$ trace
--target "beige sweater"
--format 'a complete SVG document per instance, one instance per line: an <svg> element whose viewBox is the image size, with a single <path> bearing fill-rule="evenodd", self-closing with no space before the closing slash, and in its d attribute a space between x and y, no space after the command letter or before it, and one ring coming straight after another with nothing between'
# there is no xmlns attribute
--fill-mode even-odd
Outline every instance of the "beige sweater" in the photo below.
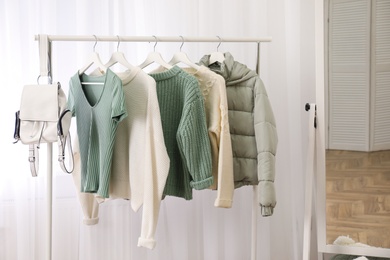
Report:
<svg viewBox="0 0 390 260"><path fill-rule="evenodd" d="M132 70L117 75L122 79L128 116L118 126L112 161L109 194L109 199L121 198L130 199L132 208L136 211L143 205L141 235L138 241L138 245L152 249L156 246L154 238L161 200L169 169L170 162L164 142L161 120L156 91L156 85L155 80L137 67ZM92 225L98 223L98 204L106 200L96 197L92 194L80 193L79 196L85 218L84 223ZM79 160L76 148L75 151L76 167L73 175L76 185L79 185Z"/></svg>

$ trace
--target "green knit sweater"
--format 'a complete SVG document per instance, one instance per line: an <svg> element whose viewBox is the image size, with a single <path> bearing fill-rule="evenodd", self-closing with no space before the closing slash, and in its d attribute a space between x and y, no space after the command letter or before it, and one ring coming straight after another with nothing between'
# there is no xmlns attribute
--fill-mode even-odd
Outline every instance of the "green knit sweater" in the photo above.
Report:
<svg viewBox="0 0 390 260"><path fill-rule="evenodd" d="M211 150L208 136L203 98L196 78L188 74L175 65L172 69L159 73L154 73L150 74L156 81L157 95L160 109L164 139L170 161L170 168L164 191L164 195L169 195L184 198L188 200L192 199L192 187L198 190L208 188L213 182L212 171Z"/></svg>

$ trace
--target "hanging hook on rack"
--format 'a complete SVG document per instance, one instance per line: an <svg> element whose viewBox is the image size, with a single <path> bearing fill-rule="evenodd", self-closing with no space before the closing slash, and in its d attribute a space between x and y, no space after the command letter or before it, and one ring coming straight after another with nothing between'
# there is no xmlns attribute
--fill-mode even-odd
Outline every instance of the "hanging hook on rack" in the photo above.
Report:
<svg viewBox="0 0 390 260"><path fill-rule="evenodd" d="M117 52L119 52L120 39L118 34L117 36L118 40L117 47Z"/></svg>
<svg viewBox="0 0 390 260"><path fill-rule="evenodd" d="M96 35L93 35L95 39L95 43L93 47L93 51L95 52L95 48L97 44L97 42L98 40Z"/></svg>
<svg viewBox="0 0 390 260"><path fill-rule="evenodd" d="M98 52L96 52L95 48L97 44L98 40L97 36L95 35L93 35L95 39L95 43L93 47L93 52L90 57L87 64L78 71L79 76L80 75L82 74L93 64L97 65L98 68L103 72L105 72L107 68L102 62L100 59ZM81 82L82 84L84 83L82 82Z"/></svg>
<svg viewBox="0 0 390 260"><path fill-rule="evenodd" d="M160 53L156 52L156 46L158 42L158 38L156 36L152 35L155 39L154 51L148 54L146 60L141 64L137 66L142 69L153 63L156 63L166 68L167 69L171 69L172 67L172 65L171 65L166 62L165 62Z"/></svg>
<svg viewBox="0 0 390 260"><path fill-rule="evenodd" d="M218 37L219 41L219 43L217 47L217 51L212 53L211 54L209 58L209 64L212 64L216 62L222 63L225 59L224 54L220 52L219 53L219 48L221 44L222 40L223 39L219 36L215 36Z"/></svg>
<svg viewBox="0 0 390 260"><path fill-rule="evenodd" d="M180 53L182 50L182 48L184 44L184 37L180 35L179 37L181 37L182 41L180 48Z"/></svg>
<svg viewBox="0 0 390 260"><path fill-rule="evenodd" d="M156 36L154 35L152 35L155 39L154 51L155 53L155 50L158 40Z"/></svg>
<svg viewBox="0 0 390 260"><path fill-rule="evenodd" d="M219 42L218 46L217 47L217 53L219 50L219 48L221 44L222 40L220 36L215 36L218 37L220 41Z"/></svg>

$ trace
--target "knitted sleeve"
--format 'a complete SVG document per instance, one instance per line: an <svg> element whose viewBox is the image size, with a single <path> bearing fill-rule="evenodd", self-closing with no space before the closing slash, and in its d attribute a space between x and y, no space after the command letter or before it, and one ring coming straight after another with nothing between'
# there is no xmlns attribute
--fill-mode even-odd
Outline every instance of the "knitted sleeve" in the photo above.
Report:
<svg viewBox="0 0 390 260"><path fill-rule="evenodd" d="M208 135L204 105L203 97L199 94L193 101L184 107L182 119L180 123L177 135L177 139L181 155L185 163L186 170L188 171L192 179L190 183L191 187L199 190L208 188L213 183L212 170L211 150Z"/></svg>
<svg viewBox="0 0 390 260"><path fill-rule="evenodd" d="M257 149L258 169L259 191L259 203L261 207L261 214L264 216L269 216L273 214L273 209L276 204L276 198L274 182L275 176L275 158L278 140L275 121L271 105L268 98L264 85L261 79L257 76L255 84L255 107L254 111L255 133Z"/></svg>
<svg viewBox="0 0 390 260"><path fill-rule="evenodd" d="M73 180L75 185L77 194L81 207L83 215L83 223L86 225L96 225L99 221L99 204L95 198L95 194L91 193L85 193L81 192L81 160L79 150L79 142L77 134L73 141L74 147L73 151L74 161L74 170L72 173Z"/></svg>
<svg viewBox="0 0 390 260"><path fill-rule="evenodd" d="M122 81L118 77L114 79L114 83L112 87L112 97L113 99L112 103L112 107L111 118L119 122L125 118L126 116L127 118L127 113L125 101L125 97L123 92Z"/></svg>
<svg viewBox="0 0 390 260"><path fill-rule="evenodd" d="M233 160L231 138L229 130L228 113L228 109L226 92L225 87L225 80L220 76L216 86L220 89L219 111L220 115L220 134L218 140L219 144L218 163L218 180L217 197L214 204L215 207L228 208L232 207L234 187Z"/></svg>
<svg viewBox="0 0 390 260"><path fill-rule="evenodd" d="M170 162L164 141L159 107L157 97L156 90L151 87L149 90L145 137L145 153L144 155L147 160L144 173L144 186L143 209L142 217L141 234L138 240L138 246L147 247L145 248L153 249L156 243L154 238L156 229L162 196L169 170Z"/></svg>

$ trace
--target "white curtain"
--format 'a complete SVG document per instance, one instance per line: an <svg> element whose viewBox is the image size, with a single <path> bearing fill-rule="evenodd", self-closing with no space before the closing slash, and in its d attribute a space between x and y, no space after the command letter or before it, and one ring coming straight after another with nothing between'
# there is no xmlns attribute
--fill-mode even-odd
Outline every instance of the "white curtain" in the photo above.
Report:
<svg viewBox="0 0 390 260"><path fill-rule="evenodd" d="M33 35L40 34L77 35L124 35L252 37L272 36L273 42L261 44L261 76L266 86L276 119L279 138L276 171L277 206L272 217L263 218L258 213L257 246L257 259L290 259L297 260L302 259L304 196L304 175L306 158L308 113L304 111L304 104L315 100L314 49L314 1L302 0L255 1L251 0L192 0L140 1L108 0L60 1L40 0L20 1L0 0L0 70L2 90L0 97L1 132L0 139L1 166L0 179L0 259L10 260L45 259L47 250L46 177L46 158L44 145L40 152L41 159L39 177L31 178L27 158L28 148L21 144L13 144L14 112L18 110L22 85L35 83L39 73L38 47ZM192 201L168 197L162 203L156 235L157 247L152 250L137 247L137 239L140 233L141 212L132 212L128 201L118 200L105 203L100 207L100 222L94 226L85 226L82 222L82 214L71 176L62 173L54 159L53 194L53 219L52 260L153 259L225 260L250 259L251 249L251 227L252 187L244 187L236 190L232 209L213 208L214 191L196 191ZM85 62L93 47L93 42L54 42L53 47L53 80L60 81L67 94L69 79ZM236 60L254 69L256 64L256 44L222 43L218 50L230 52ZM153 43L120 43L119 48L133 65L140 64L154 47ZM194 61L216 50L217 43L185 43L182 49ZM158 43L156 49L168 61L179 48L181 43ZM104 62L116 49L117 43L98 42L96 48Z"/></svg>

